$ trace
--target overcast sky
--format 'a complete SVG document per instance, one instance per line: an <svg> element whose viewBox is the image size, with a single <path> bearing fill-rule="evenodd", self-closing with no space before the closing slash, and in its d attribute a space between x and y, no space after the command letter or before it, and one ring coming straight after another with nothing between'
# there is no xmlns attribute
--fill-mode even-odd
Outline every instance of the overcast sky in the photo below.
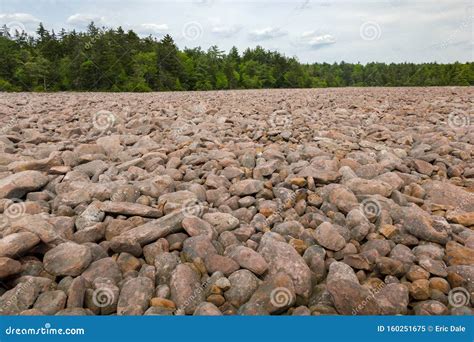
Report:
<svg viewBox="0 0 474 342"><path fill-rule="evenodd" d="M276 1L264 0L183 0L173 1L155 0L93 0L0 0L0 24L23 28L30 32L34 31L40 21L46 28L83 30L92 19L98 26L115 27L120 25L125 29L132 29L142 36L150 34L159 37L167 33L171 34L180 48L200 46L206 49L215 44L226 51L234 45L241 49L260 45L268 49L277 50L289 56L297 56L302 62L358 62L365 63L373 61L388 62L433 62L474 61L474 6L472 0L365 0L361 1L315 0Z"/></svg>

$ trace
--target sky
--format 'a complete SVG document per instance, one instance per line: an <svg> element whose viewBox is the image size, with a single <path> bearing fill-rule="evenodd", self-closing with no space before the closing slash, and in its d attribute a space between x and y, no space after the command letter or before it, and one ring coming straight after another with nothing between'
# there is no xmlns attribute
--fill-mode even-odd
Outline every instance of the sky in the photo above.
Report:
<svg viewBox="0 0 474 342"><path fill-rule="evenodd" d="M125 30L132 29L141 36L153 35L158 38L169 33L180 48L200 46L205 49L214 45L227 52L234 45L240 50L259 45L267 49L276 50L288 56L295 56L304 63L323 62L359 62L364 64L370 62L432 62L445 63L474 61L474 2L470 0L332 0L295 0L291 1L251 0L135 0L0 0L0 24L33 33L41 21L47 29L85 30L89 22L94 21L97 26L113 27L122 26Z"/></svg>

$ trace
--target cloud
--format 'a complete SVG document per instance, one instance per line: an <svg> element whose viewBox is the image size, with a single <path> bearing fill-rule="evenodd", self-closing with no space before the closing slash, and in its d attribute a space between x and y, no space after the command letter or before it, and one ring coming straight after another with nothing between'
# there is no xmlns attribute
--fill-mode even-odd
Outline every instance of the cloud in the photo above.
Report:
<svg viewBox="0 0 474 342"><path fill-rule="evenodd" d="M168 30L169 30L169 28L167 24L166 24L145 23L139 26L137 30L139 33L146 34L157 34L159 35Z"/></svg>
<svg viewBox="0 0 474 342"><path fill-rule="evenodd" d="M226 38L231 37L238 33L241 29L241 26L216 26L212 28L211 32L216 35L222 37Z"/></svg>
<svg viewBox="0 0 474 342"><path fill-rule="evenodd" d="M33 24L38 23L41 21L39 19L30 14L26 13L14 13L10 14L0 14L0 19L1 21L10 22L15 21L20 22L24 24Z"/></svg>
<svg viewBox="0 0 474 342"><path fill-rule="evenodd" d="M301 34L301 39L300 39L303 44L308 46L312 48L318 48L336 43L336 39L333 35L329 34L323 34L317 31L308 31Z"/></svg>
<svg viewBox="0 0 474 342"><path fill-rule="evenodd" d="M71 25L77 25L75 26L85 27L93 21L96 25L105 25L106 22L105 17L101 16L86 14L77 13L73 15L72 15L67 18L67 23Z"/></svg>
<svg viewBox="0 0 474 342"><path fill-rule="evenodd" d="M287 32L283 31L279 28L276 28L268 27L258 30L254 30L249 33L250 39L257 41L267 40L276 38L281 37L287 35Z"/></svg>

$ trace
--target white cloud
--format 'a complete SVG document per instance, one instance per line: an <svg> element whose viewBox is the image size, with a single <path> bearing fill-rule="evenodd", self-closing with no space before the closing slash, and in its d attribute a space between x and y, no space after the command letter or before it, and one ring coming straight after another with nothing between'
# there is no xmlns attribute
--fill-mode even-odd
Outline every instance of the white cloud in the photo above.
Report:
<svg viewBox="0 0 474 342"><path fill-rule="evenodd" d="M241 26L216 26L212 28L211 32L216 35L226 38L231 37L238 33L241 29Z"/></svg>
<svg viewBox="0 0 474 342"><path fill-rule="evenodd" d="M249 35L252 40L258 41L272 39L284 36L288 33L284 31L283 32L280 28L276 28L269 27L258 30L251 31Z"/></svg>
<svg viewBox="0 0 474 342"><path fill-rule="evenodd" d="M161 34L166 31L170 29L169 28L167 24L166 24L145 23L139 26L137 30L139 33L146 34Z"/></svg>
<svg viewBox="0 0 474 342"><path fill-rule="evenodd" d="M77 14L72 15L67 18L67 23L73 25L81 26L82 27L86 26L92 22L92 21L97 25L105 25L106 19L105 21L105 17L101 16L87 14L75 13Z"/></svg>
<svg viewBox="0 0 474 342"><path fill-rule="evenodd" d="M303 44L313 48L319 48L323 46L330 45L336 43L336 39L333 35L329 34L323 34L317 31L308 31L301 34L301 41Z"/></svg>
<svg viewBox="0 0 474 342"><path fill-rule="evenodd" d="M37 16L44 24L46 29L55 29L56 33L62 27L84 31L92 18L96 23L105 19L106 23L99 26L131 28L139 33L148 29L152 35L159 37L159 27L149 26L141 27L143 23L169 24L169 32L176 40L180 40L183 26L189 22L200 22L204 30L198 41L183 40L182 45L201 46L205 49L214 44L226 50L234 44L241 52L250 46L254 46L256 41L267 49L275 49L289 56L296 56L303 62L334 62L343 60L347 62L396 61L425 62L435 60L439 62L472 61L472 0L451 0L447 1L425 0L420 1L398 0L363 1L363 5L356 1L338 0L312 0L278 1L278 6L271 6L271 1L229 1L207 0L153 1L96 1L92 6L90 1L47 0L0 0L0 26L12 22L20 23L29 31L33 32L38 25ZM370 45L360 37L360 24L369 21L377 22L382 31L381 39L370 41ZM210 6L185 6L192 1L198 1ZM42 2L50 4L39 11L38 3ZM316 30L313 34L302 32ZM237 33L236 26L241 28ZM26 21L36 21L31 24Z"/></svg>
<svg viewBox="0 0 474 342"><path fill-rule="evenodd" d="M25 24L30 24L39 23L40 21L39 19L30 14L26 13L14 13L10 14L0 14L0 20L6 22L16 21Z"/></svg>

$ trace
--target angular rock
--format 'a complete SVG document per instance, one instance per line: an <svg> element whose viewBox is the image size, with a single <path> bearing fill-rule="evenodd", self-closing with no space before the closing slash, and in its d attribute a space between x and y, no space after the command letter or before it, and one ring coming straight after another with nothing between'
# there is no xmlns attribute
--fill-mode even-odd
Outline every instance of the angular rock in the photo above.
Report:
<svg viewBox="0 0 474 342"><path fill-rule="evenodd" d="M252 272L257 275L261 275L266 272L268 268L268 264L263 256L258 253L252 249L244 246L230 246L226 251L226 255L236 261L240 267L244 268Z"/></svg>
<svg viewBox="0 0 474 342"><path fill-rule="evenodd" d="M21 232L8 235L0 240L0 256L2 257L17 258L38 244L40 241L39 237L35 234L28 232Z"/></svg>
<svg viewBox="0 0 474 342"><path fill-rule="evenodd" d="M214 227L213 227L207 222L198 217L192 216L190 217L185 217L182 222L183 229L191 236L204 235L211 239L216 239L218 234Z"/></svg>
<svg viewBox="0 0 474 342"><path fill-rule="evenodd" d="M203 219L210 224L215 228L218 234L220 234L225 231L229 231L235 229L239 224L239 220L230 214L224 213L207 213L203 215Z"/></svg>
<svg viewBox="0 0 474 342"><path fill-rule="evenodd" d="M0 179L0 198L22 198L26 193L39 190L45 186L48 182L48 177L38 171L23 171L11 175L4 178Z"/></svg>
<svg viewBox="0 0 474 342"><path fill-rule="evenodd" d="M130 279L124 283L120 292L117 308L117 315L128 315L132 314L141 315L145 312L148 307L154 291L154 285L152 281L145 277L139 277Z"/></svg>
<svg viewBox="0 0 474 342"><path fill-rule="evenodd" d="M207 256L204 261L207 271L211 274L218 271L223 273L226 277L239 269L239 264L232 259L228 257L222 256L217 254L213 254Z"/></svg>
<svg viewBox="0 0 474 342"><path fill-rule="evenodd" d="M34 308L39 310L47 315L53 315L65 308L67 297L65 293L59 289L55 291L48 291L43 293L39 295L33 307Z"/></svg>
<svg viewBox="0 0 474 342"><path fill-rule="evenodd" d="M93 283L97 278L101 277L111 279L114 283L118 283L122 279L122 275L119 267L115 261L111 258L104 258L96 261L92 262L86 270L82 274L83 278L90 283Z"/></svg>
<svg viewBox="0 0 474 342"><path fill-rule="evenodd" d="M463 246L453 241L449 241L446 245L446 259L449 265L474 265L474 249Z"/></svg>
<svg viewBox="0 0 474 342"><path fill-rule="evenodd" d="M61 244L47 252L44 257L44 264L45 270L51 274L58 276L78 276L89 266L92 261L92 254L89 247L70 242L66 242Z"/></svg>
<svg viewBox="0 0 474 342"><path fill-rule="evenodd" d="M205 292L207 283L201 284L199 273L187 264L179 264L172 273L170 284L171 292L171 300L176 303L177 307L182 310L187 314L193 314L200 303L204 301Z"/></svg>
<svg viewBox="0 0 474 342"><path fill-rule="evenodd" d="M21 272L21 267L22 267L21 263L15 260L11 259L7 257L0 257L0 279L6 278L12 275L17 274Z"/></svg>
<svg viewBox="0 0 474 342"><path fill-rule="evenodd" d="M264 186L263 182L259 180L247 179L246 179L233 184L232 185L229 190L232 195L234 195L242 197L250 195L255 194L263 190Z"/></svg>
<svg viewBox="0 0 474 342"><path fill-rule="evenodd" d="M311 290L311 272L304 260L293 247L286 243L278 240L278 238L271 234L275 233L267 233L262 237L258 251L268 263L268 276L272 276L281 272L289 275L293 282L294 288L296 294L306 298L309 297Z"/></svg>
<svg viewBox="0 0 474 342"><path fill-rule="evenodd" d="M158 218L162 216L162 212L155 208L140 204L136 203L122 202L118 202L106 201L101 203L99 207L102 212L108 213L125 215L130 216L139 216L153 218Z"/></svg>
<svg viewBox="0 0 474 342"><path fill-rule="evenodd" d="M342 249L346 244L345 240L333 226L330 222L324 222L316 228L314 233L314 237L319 244L324 247L334 251L338 251Z"/></svg>
<svg viewBox="0 0 474 342"><path fill-rule="evenodd" d="M238 270L229 276L230 288L224 294L226 300L234 306L238 308L239 307L248 301L259 285L259 280L254 274L247 270Z"/></svg>
<svg viewBox="0 0 474 342"><path fill-rule="evenodd" d="M286 274L282 272L278 272L272 275L271 275L260 285L246 304L248 306L257 306L262 308L266 312L270 314L284 311L293 305L296 300L296 294L292 279Z"/></svg>
<svg viewBox="0 0 474 342"><path fill-rule="evenodd" d="M197 307L193 314L195 316L220 316L223 314L222 313L214 304L206 302L203 302Z"/></svg>

